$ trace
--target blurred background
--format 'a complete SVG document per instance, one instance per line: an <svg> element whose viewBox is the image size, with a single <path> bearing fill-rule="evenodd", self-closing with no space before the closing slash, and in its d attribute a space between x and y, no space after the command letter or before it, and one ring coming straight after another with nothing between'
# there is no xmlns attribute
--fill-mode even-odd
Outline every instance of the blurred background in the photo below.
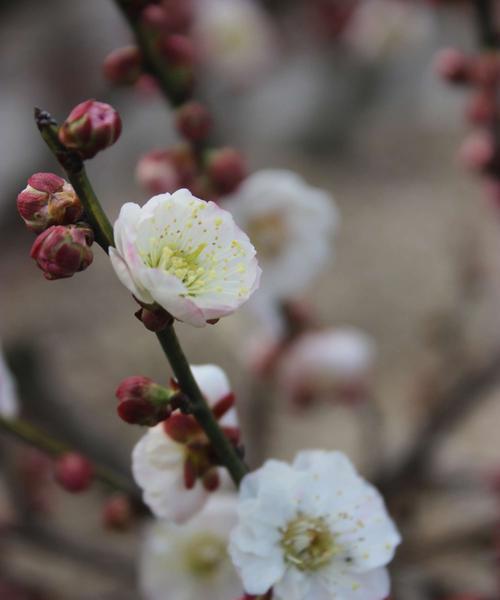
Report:
<svg viewBox="0 0 500 600"><path fill-rule="evenodd" d="M345 18L319 9L329 2L258 2L259 22L250 48L263 50L239 63L212 57L200 71L200 91L214 112L217 139L235 146L245 154L251 171L266 167L291 168L311 184L331 192L341 217L330 260L297 299L320 327L354 326L371 337L376 348L369 377L369 397L361 405L344 402L316 402L303 411L292 405L275 381L262 380L249 363L257 331L266 337L266 327L251 310L243 310L213 327L196 330L180 324L177 329L192 364L215 362L226 370L237 395L249 457L255 466L268 456L290 460L299 449L313 447L345 450L364 475L380 483L405 540L392 569L395 600L447 598L466 593L472 598L499 598L496 532L500 501L495 485L500 474L498 427L500 420L500 227L498 209L480 178L467 172L457 161L457 150L470 128L463 117L468 90L447 85L434 72L435 51L451 45L471 54L478 52L478 33L470 2L435 2L387 0L344 1ZM34 105L47 109L61 121L77 103L90 97L111 103L121 114L124 129L118 144L87 164L92 183L112 221L125 201L142 202L148 198L134 176L137 159L150 149L170 146L176 139L171 114L160 95L145 87L115 89L102 77L102 60L113 48L130 43L131 35L115 3L95 0L84 2L0 1L0 182L0 336L7 361L17 379L22 415L128 476L131 449L141 432L116 418L114 391L123 377L140 373L164 383L171 376L156 342L133 316L135 304L115 276L105 255L96 251L93 267L69 280L46 282L28 255L33 239L16 212L14 201L33 171L60 171L37 132L32 117ZM33 507L29 491L34 460L21 443L1 438L0 577L33 590L18 598L140 598L135 575L141 525L123 533L104 531L101 525L99 490L72 497L50 485L42 506ZM416 445L429 419L455 397L473 399L432 438L432 456L426 464L426 481L415 486L410 473L394 483L392 476ZM7 587L1 598L17 598Z"/></svg>

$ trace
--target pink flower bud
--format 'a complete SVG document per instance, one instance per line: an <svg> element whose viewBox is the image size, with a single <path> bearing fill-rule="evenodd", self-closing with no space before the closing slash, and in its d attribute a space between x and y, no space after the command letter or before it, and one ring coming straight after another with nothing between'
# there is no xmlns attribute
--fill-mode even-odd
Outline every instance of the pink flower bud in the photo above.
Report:
<svg viewBox="0 0 500 600"><path fill-rule="evenodd" d="M471 73L471 61L467 58L465 54L460 51L453 48L449 48L439 51L436 55L434 65L436 71L439 76L450 83L465 83L470 81Z"/></svg>
<svg viewBox="0 0 500 600"><path fill-rule="evenodd" d="M70 492L75 493L87 490L90 486L93 480L94 470L90 462L83 456L74 452L70 452L61 456L57 461L55 467L55 477L59 484L66 490Z"/></svg>
<svg viewBox="0 0 500 600"><path fill-rule="evenodd" d="M247 174L245 162L241 154L236 150L229 147L224 148L212 151L209 156L207 166L207 174L220 193L224 194L228 194L236 190Z"/></svg>
<svg viewBox="0 0 500 600"><path fill-rule="evenodd" d="M138 163L136 170L136 179L145 189L154 194L169 192L171 193L182 187L189 187L196 173L196 164L192 153L188 146L180 145L166 150L154 150L143 156Z"/></svg>
<svg viewBox="0 0 500 600"><path fill-rule="evenodd" d="M59 225L75 223L83 214L83 208L71 185L62 178L52 173L36 173L29 178L27 187L17 196L17 207L20 215L29 229L37 233L41 232L51 225Z"/></svg>
<svg viewBox="0 0 500 600"><path fill-rule="evenodd" d="M116 494L107 499L104 505L102 514L103 524L107 529L122 531L128 529L132 522L133 518L133 510L129 499L125 496L121 494Z"/></svg>
<svg viewBox="0 0 500 600"><path fill-rule="evenodd" d="M193 6L191 0L163 0L159 5L152 4L146 7L141 14L141 20L142 24L156 31L166 33L187 33L191 26L193 20L194 12Z"/></svg>
<svg viewBox="0 0 500 600"><path fill-rule="evenodd" d="M497 108L495 94L485 88L477 92L470 98L466 108L466 117L470 123L478 125L487 125L492 123L495 119Z"/></svg>
<svg viewBox="0 0 500 600"><path fill-rule="evenodd" d="M59 140L67 147L76 151L85 159L92 158L100 151L115 143L121 132L121 120L117 111L111 105L91 99L81 103L73 109L59 130Z"/></svg>
<svg viewBox="0 0 500 600"><path fill-rule="evenodd" d="M176 34L171 34L161 41L160 50L169 64L174 66L193 67L195 60L195 56L194 45L190 38L184 35Z"/></svg>
<svg viewBox="0 0 500 600"><path fill-rule="evenodd" d="M171 392L165 388L155 383L149 378L141 376L133 376L125 379L119 386L116 391L116 396L119 401L117 409L119 416L128 423L149 426L153 426L165 420L170 416L171 410L169 403Z"/></svg>
<svg viewBox="0 0 500 600"><path fill-rule="evenodd" d="M178 109L176 116L176 127L180 134L184 136L187 140L196 142L206 140L212 125L212 119L210 113L204 105L196 101L192 101L185 104Z"/></svg>
<svg viewBox="0 0 500 600"><path fill-rule="evenodd" d="M130 85L136 83L142 73L142 55L140 50L135 46L129 46L116 49L107 56L103 64L103 70L105 78L116 85Z"/></svg>
<svg viewBox="0 0 500 600"><path fill-rule="evenodd" d="M93 253L89 246L93 243L93 234L91 229L87 227L58 225L51 227L40 234L33 244L30 255L36 261L38 266L44 273L46 279L51 280L71 277L77 272L85 270L93 261Z"/></svg>
<svg viewBox="0 0 500 600"><path fill-rule="evenodd" d="M470 135L464 140L459 152L459 158L464 166L474 171L483 172L489 168L494 158L495 152L495 146L493 137L488 131L481 131Z"/></svg>
<svg viewBox="0 0 500 600"><path fill-rule="evenodd" d="M496 85L500 80L500 60L496 53L490 53L481 54L475 61L472 66L472 72L471 74L472 80L480 86L487 86L491 87Z"/></svg>

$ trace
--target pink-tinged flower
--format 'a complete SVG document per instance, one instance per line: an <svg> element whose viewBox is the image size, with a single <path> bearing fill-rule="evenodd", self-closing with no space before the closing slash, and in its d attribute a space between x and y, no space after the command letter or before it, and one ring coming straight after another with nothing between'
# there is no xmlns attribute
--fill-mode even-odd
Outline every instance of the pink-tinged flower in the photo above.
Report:
<svg viewBox="0 0 500 600"><path fill-rule="evenodd" d="M74 150L86 159L92 158L100 151L114 144L120 136L122 126L119 114L111 105L91 99L77 105L70 113L59 129L59 139L66 147Z"/></svg>
<svg viewBox="0 0 500 600"><path fill-rule="evenodd" d="M312 450L300 452L292 465L274 460L267 461L264 466L244 478L239 490L238 523L231 533L229 550L232 559L243 581L245 591L249 594L260 595L272 588L274 600L314 600L336 598L344 600L381 600L388 596L390 585L386 565L393 559L395 549L402 539L387 512L383 500L378 491L358 475L349 459L343 453Z"/></svg>
<svg viewBox="0 0 500 600"><path fill-rule="evenodd" d="M218 480L219 469L211 464L207 464L205 450L210 450L194 419L186 415L175 414L170 419L175 421L175 425L166 421L167 428L160 424L150 429L137 443L132 454L132 470L134 478L143 491L143 499L155 516L179 523L185 522L201 509L209 497L214 477ZM192 366L193 374L209 405L217 411L225 403L231 392L228 380L223 370L214 365ZM221 426L229 431L236 430L238 423L235 409L230 407L219 419ZM207 469L201 478L195 468L206 467ZM199 465L194 465L190 459L195 453ZM193 444L190 448L189 439L193 435Z"/></svg>
<svg viewBox="0 0 500 600"><path fill-rule="evenodd" d="M241 584L229 557L227 549L230 531L236 523L236 496L213 494L206 506L189 523L179 526L163 521L156 521L146 528L143 542L139 569L141 590L145 600L163 600L167 597L177 600L233 600L241 591Z"/></svg>
<svg viewBox="0 0 500 600"><path fill-rule="evenodd" d="M0 346L0 416L6 419L12 419L16 418L19 412L19 404L14 380L4 360L2 351Z"/></svg>
<svg viewBox="0 0 500 600"><path fill-rule="evenodd" d="M344 327L311 332L300 336L281 358L278 370L278 379L280 387L298 404L321 397L343 400L358 400L366 393L367 381L372 369L375 352L375 342L365 333L353 327Z"/></svg>
<svg viewBox="0 0 500 600"><path fill-rule="evenodd" d="M90 247L93 241L93 231L87 227L58 225L51 227L40 234L36 239L31 250L31 257L36 261L38 266L43 272L46 279L52 280L71 277L77 272L84 271L92 262L94 256Z"/></svg>
<svg viewBox="0 0 500 600"><path fill-rule="evenodd" d="M63 225L75 223L83 215L83 208L72 186L62 178L52 173L43 173L36 173L29 178L27 187L17 196L17 208L27 227L38 234L52 225Z"/></svg>
<svg viewBox="0 0 500 600"><path fill-rule="evenodd" d="M158 304L178 320L200 327L213 320L231 314L248 299L258 286L260 272L255 255L255 251L246 234L237 227L230 213L220 208L212 202L205 202L193 196L188 190L183 189L171 194L164 194L153 197L142 207L129 202L123 206L114 227L116 248L110 248L110 259L119 278L138 300L146 304Z"/></svg>
<svg viewBox="0 0 500 600"><path fill-rule="evenodd" d="M277 45L272 25L265 12L255 0L198 0L195 4L194 38L200 50L200 58L217 77L231 85L238 87L250 84L269 70L275 62L277 54Z"/></svg>

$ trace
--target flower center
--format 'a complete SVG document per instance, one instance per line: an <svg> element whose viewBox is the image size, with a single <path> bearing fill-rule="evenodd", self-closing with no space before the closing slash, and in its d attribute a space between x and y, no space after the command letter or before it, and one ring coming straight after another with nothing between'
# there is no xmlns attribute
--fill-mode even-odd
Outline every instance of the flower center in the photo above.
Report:
<svg viewBox="0 0 500 600"><path fill-rule="evenodd" d="M254 244L259 255L270 260L280 254L282 247L286 240L286 228L285 221L282 214L278 213L273 213L262 215L255 218L250 221L247 227L247 233Z"/></svg>
<svg viewBox="0 0 500 600"><path fill-rule="evenodd" d="M188 570L194 576L200 578L208 578L215 575L227 558L227 551L225 542L220 537L208 532L193 535L185 547L185 559Z"/></svg>
<svg viewBox="0 0 500 600"><path fill-rule="evenodd" d="M340 550L339 546L335 544L334 537L324 519L320 517L314 518L299 514L294 520L290 521L282 532L281 545L284 551L286 562L302 571L315 571L328 564L331 560Z"/></svg>
<svg viewBox="0 0 500 600"><path fill-rule="evenodd" d="M173 249L168 246L164 246L156 256L149 254L146 258L146 263L153 268L160 268L173 275L185 285L188 291L185 295L194 296L201 292L207 282L207 270L200 264L199 257L208 244L200 244L195 250L189 253Z"/></svg>

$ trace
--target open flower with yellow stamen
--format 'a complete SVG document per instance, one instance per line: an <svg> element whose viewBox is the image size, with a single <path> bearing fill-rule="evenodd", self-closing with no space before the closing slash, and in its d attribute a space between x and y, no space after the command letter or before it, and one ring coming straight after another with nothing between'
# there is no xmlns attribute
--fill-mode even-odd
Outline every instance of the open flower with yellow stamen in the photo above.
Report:
<svg viewBox="0 0 500 600"><path fill-rule="evenodd" d="M172 194L163 194L153 197L142 207L132 203L125 203L114 226L115 248L110 248L110 259L119 278L141 303L148 304L158 304L178 320L200 327L211 321L232 313L249 298L258 285L261 272L255 256L255 251L246 234L237 227L230 213L220 208L214 202L205 202L195 197L187 189L181 189Z"/></svg>
<svg viewBox="0 0 500 600"><path fill-rule="evenodd" d="M261 468L245 477L240 488L240 500L238 512L238 524L231 534L230 552L234 563L241 575L246 593L255 595L264 594L272 587L275 600L381 600L389 594L389 578L385 566L392 559L396 547L400 542L400 535L387 513L382 499L378 491L360 477L347 457L339 452L315 451L302 451L296 458L292 466L280 461L270 460Z"/></svg>
<svg viewBox="0 0 500 600"><path fill-rule="evenodd" d="M230 531L236 522L237 497L229 494L218 494L212 496L204 509L188 523L180 526L164 521L158 521L146 528L139 569L141 591L146 600L163 600L168 597L177 600L232 600L241 594L241 583L230 559L227 549Z"/></svg>

